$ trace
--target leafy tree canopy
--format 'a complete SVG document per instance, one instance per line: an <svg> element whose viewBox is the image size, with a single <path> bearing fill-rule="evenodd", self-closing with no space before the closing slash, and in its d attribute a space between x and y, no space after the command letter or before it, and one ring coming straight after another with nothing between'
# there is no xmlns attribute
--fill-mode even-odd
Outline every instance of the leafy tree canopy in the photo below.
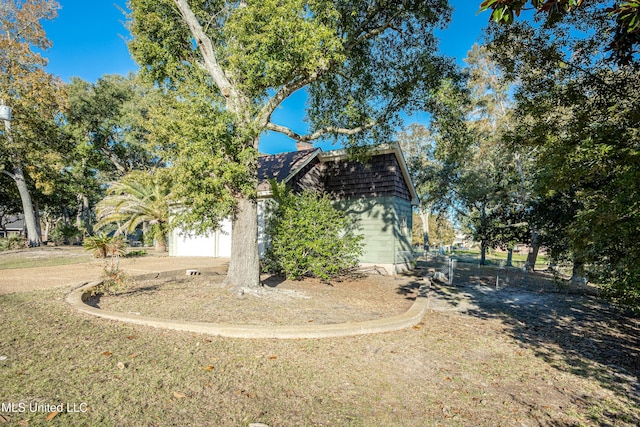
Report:
<svg viewBox="0 0 640 427"><path fill-rule="evenodd" d="M191 208L208 212L213 222L233 213L232 260L227 281L237 286L257 286L258 274L256 208L258 143L261 134L267 130L282 133L297 141L308 142L323 138L339 141L352 148L389 140L400 121L402 111L429 110L434 107L433 92L439 87L443 77L457 78L453 61L438 54L434 30L448 24L451 10L446 0L356 0L244 0L238 1L206 0L131 0L131 51L142 67L142 73L174 95L173 117L161 122L167 144L176 148L177 158L186 159L192 156L200 174L211 178L177 185L191 189L187 199ZM272 115L285 99L303 88L308 92L307 116L311 131L303 136L287 126L272 121ZM198 117L201 113L212 120L205 127ZM180 174L177 181L192 180L188 174ZM192 131L183 125L189 122L198 122ZM183 134L171 132L172 127Z"/></svg>
<svg viewBox="0 0 640 427"><path fill-rule="evenodd" d="M636 0L589 2L582 0L484 0L480 6L480 11L491 9L491 20L499 24L510 24L514 22L515 16L520 16L521 12L529 7L546 16L544 26L549 27L563 20L566 14L572 13L580 15L580 9L595 7L599 15L611 22L606 32L598 35L608 42L606 50L611 52L611 59L619 64L627 65L637 60L638 47L640 43L640 1Z"/></svg>

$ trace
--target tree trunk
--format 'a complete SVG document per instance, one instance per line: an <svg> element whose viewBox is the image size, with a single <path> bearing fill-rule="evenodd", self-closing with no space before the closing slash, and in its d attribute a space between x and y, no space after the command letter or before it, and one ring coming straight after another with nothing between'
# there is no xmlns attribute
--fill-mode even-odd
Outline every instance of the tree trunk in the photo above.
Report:
<svg viewBox="0 0 640 427"><path fill-rule="evenodd" d="M45 222L45 228L43 241L49 242L49 235L51 228L51 223L50 219L46 219Z"/></svg>
<svg viewBox="0 0 640 427"><path fill-rule="evenodd" d="M509 248L508 249L506 264L506 267L512 267L513 253L513 248L511 247Z"/></svg>
<svg viewBox="0 0 640 427"><path fill-rule="evenodd" d="M83 196L83 202L82 206L83 210L83 215L85 234L88 235L92 235L93 231L91 221L91 215L90 202L88 194L84 193Z"/></svg>
<svg viewBox="0 0 640 427"><path fill-rule="evenodd" d="M40 246L42 242L41 237L38 233L38 228L36 222L36 217L34 213L34 209L32 199L27 185L24 176L21 165L14 165L13 173L7 173L14 181L16 184L21 198L26 227L30 246Z"/></svg>
<svg viewBox="0 0 640 427"><path fill-rule="evenodd" d="M574 259L573 265L572 272L571 282L577 284L587 284L587 279L585 274L584 261L580 259Z"/></svg>
<svg viewBox="0 0 640 427"><path fill-rule="evenodd" d="M36 227L38 238L40 242L41 245L43 241L42 238L42 231L39 206L37 200L33 200L33 208Z"/></svg>
<svg viewBox="0 0 640 427"><path fill-rule="evenodd" d="M75 224L77 229L82 229L82 219L83 213L82 194L80 193L79 192L76 196L78 203L78 205L76 215L76 224Z"/></svg>
<svg viewBox="0 0 640 427"><path fill-rule="evenodd" d="M155 244L154 248L155 252L159 253L163 253L167 251L166 236L161 236L163 237L157 238L155 240Z"/></svg>
<svg viewBox="0 0 640 427"><path fill-rule="evenodd" d="M238 199L238 210L232 222L232 232L231 255L226 283L238 289L243 288L256 288L260 286L259 276L260 272L258 248L257 202L242 197Z"/></svg>
<svg viewBox="0 0 640 427"><path fill-rule="evenodd" d="M429 251L430 243L429 217L429 211L426 207L420 210L420 217L422 221L423 237L423 246L425 251Z"/></svg>
<svg viewBox="0 0 640 427"><path fill-rule="evenodd" d="M480 263L480 265L486 265L486 252L487 248L486 241L482 239L481 244Z"/></svg>
<svg viewBox="0 0 640 427"><path fill-rule="evenodd" d="M5 171L5 174L11 177L16 184L21 198L29 242L29 246L40 246L42 242L41 234L39 234L39 227L36 222L36 218L31 196L24 177L22 166L19 161L13 163L13 173L9 173ZM6 120L4 121L5 129L5 134L10 144L13 145L13 141L11 131L11 125L10 121Z"/></svg>
<svg viewBox="0 0 640 427"><path fill-rule="evenodd" d="M482 231L481 244L480 265L486 265L486 252L487 248L486 229L486 218L487 218L485 205L483 203L481 211L481 223Z"/></svg>
<svg viewBox="0 0 640 427"><path fill-rule="evenodd" d="M538 235L536 230L532 229L531 232L531 246L527 258L525 265L526 271L532 271L535 269L535 265L537 260L537 257L540 247L538 240Z"/></svg>

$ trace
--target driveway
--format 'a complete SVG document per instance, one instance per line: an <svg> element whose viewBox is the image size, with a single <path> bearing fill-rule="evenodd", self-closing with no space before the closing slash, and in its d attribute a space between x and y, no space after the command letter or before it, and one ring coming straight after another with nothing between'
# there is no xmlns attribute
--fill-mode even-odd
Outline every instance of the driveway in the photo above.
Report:
<svg viewBox="0 0 640 427"><path fill-rule="evenodd" d="M50 288L78 285L82 283L97 280L101 278L104 261L98 259L76 264L27 268L0 269L0 294L28 291ZM148 255L143 257L121 258L119 264L120 268L130 275L134 276L142 274L183 269L197 269L227 265L229 260L225 258L195 257L171 257L164 255Z"/></svg>

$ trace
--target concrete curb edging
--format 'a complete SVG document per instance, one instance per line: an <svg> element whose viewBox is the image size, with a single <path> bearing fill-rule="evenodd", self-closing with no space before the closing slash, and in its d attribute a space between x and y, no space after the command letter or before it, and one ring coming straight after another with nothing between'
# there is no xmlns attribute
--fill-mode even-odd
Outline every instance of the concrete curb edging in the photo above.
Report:
<svg viewBox="0 0 640 427"><path fill-rule="evenodd" d="M307 339L312 338L319 338L342 337L396 331L417 325L426 313L428 305L427 287L422 286L415 301L408 311L402 314L380 319L340 324L318 325L239 325L171 320L106 311L88 305L84 302L88 297L91 289L101 284L102 280L84 284L71 291L65 298L66 302L74 308L81 312L103 318L134 324L166 329L207 334L233 338Z"/></svg>

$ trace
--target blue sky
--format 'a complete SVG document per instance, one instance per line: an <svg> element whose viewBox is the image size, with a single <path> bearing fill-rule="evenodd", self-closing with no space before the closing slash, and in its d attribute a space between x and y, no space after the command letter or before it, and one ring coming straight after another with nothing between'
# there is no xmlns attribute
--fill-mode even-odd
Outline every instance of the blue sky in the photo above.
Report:
<svg viewBox="0 0 640 427"><path fill-rule="evenodd" d="M126 9L126 0L58 0L61 7L55 20L43 23L48 36L54 46L43 55L50 60L46 70L68 82L74 76L93 82L105 74L124 74L138 70L127 49L126 41L130 36L125 26L126 17L121 9ZM449 0L455 9L452 22L446 30L439 33L441 53L457 58L460 65L467 52L478 39L482 29L487 23L489 17L487 13L476 15L481 0ZM273 117L275 122L291 126L295 131L305 132L305 124L302 120L305 96L303 91L291 97ZM260 150L269 153L293 150L296 144L285 136L268 134L263 137ZM413 121L422 122L427 120L427 114L418 114L407 119L407 124ZM316 144L325 149L336 148L329 145L320 143Z"/></svg>

